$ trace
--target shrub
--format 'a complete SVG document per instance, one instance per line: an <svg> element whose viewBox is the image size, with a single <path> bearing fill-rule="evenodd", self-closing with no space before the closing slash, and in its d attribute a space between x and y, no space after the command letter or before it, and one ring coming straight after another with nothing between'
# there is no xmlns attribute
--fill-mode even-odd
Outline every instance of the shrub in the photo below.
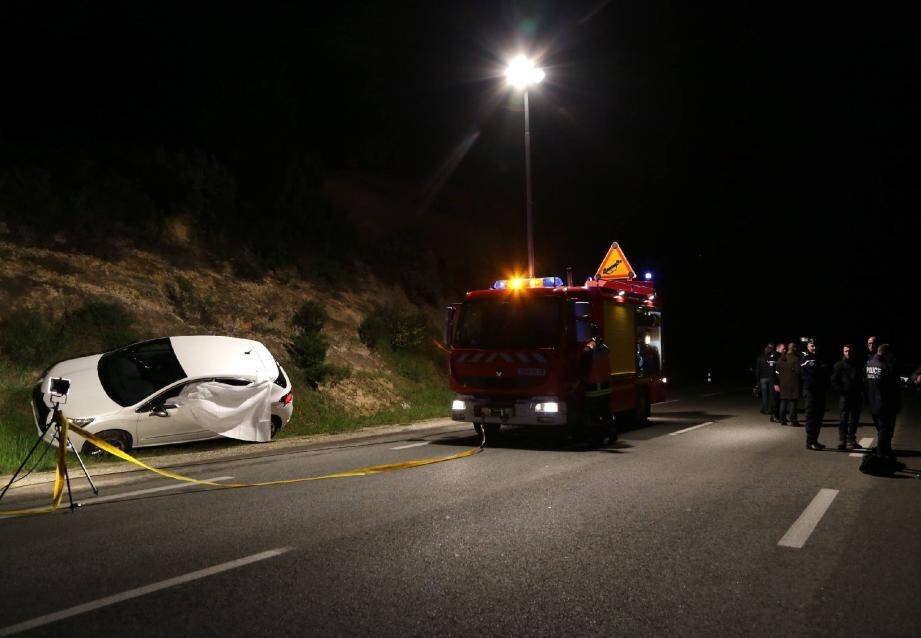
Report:
<svg viewBox="0 0 921 638"><path fill-rule="evenodd" d="M404 350L418 350L425 342L428 330L425 314L417 309L401 309L394 306L384 306L369 314L362 322L359 327L359 337L364 344L373 349L388 348L395 351Z"/></svg>
<svg viewBox="0 0 921 638"><path fill-rule="evenodd" d="M98 301L91 301L76 309L67 311L59 319L50 319L43 310L20 310L6 319L0 327L0 354L11 363L27 367L45 366L54 362L88 353L105 351L137 339L133 315L118 303Z"/></svg>
<svg viewBox="0 0 921 638"><path fill-rule="evenodd" d="M197 321L203 323L211 323L212 317L213 297L209 294L200 292L188 279L181 275L177 275L173 283L166 284L165 291L175 310L180 317L188 321Z"/></svg>
<svg viewBox="0 0 921 638"><path fill-rule="evenodd" d="M294 315L292 321L299 329L289 347L289 351L298 367L303 371L305 379L316 391L320 383L329 380L335 383L350 375L350 369L343 366L336 366L325 362L330 341L322 334L322 329L328 319L328 313L320 303L314 300L307 300Z"/></svg>
<svg viewBox="0 0 921 638"><path fill-rule="evenodd" d="M310 334L319 333L322 329L328 319L328 314L324 307L316 300L306 300L293 317L293 323L304 332Z"/></svg>
<svg viewBox="0 0 921 638"><path fill-rule="evenodd" d="M325 381L329 373L329 367L325 360L329 344L328 340L321 333L308 333L303 331L295 336L290 347L290 351L296 364L304 373L305 377L313 388L317 389L319 383Z"/></svg>
<svg viewBox="0 0 921 638"><path fill-rule="evenodd" d="M50 363L55 359L60 333L60 325L45 318L41 313L20 311L5 319L0 327L0 354L11 363L29 367L36 367Z"/></svg>
<svg viewBox="0 0 921 638"><path fill-rule="evenodd" d="M105 351L129 343L138 339L134 316L120 304L113 302L91 301L74 311L65 313L63 320L63 328L64 342L70 347L73 354Z"/></svg>

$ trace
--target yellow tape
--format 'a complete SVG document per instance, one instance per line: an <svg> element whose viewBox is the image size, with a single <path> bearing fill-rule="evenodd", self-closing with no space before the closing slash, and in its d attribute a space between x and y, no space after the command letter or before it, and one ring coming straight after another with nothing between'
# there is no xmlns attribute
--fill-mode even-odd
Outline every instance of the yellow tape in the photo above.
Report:
<svg viewBox="0 0 921 638"><path fill-rule="evenodd" d="M195 479L166 470L153 467L96 437L82 428L71 423L68 418L62 416L62 440L66 442L68 428L102 450L145 469L165 477L180 481L224 489L233 489L274 486L312 481L363 476L430 465L472 456L482 451L485 441L485 437L480 446L453 455L396 463L372 466L331 474L253 483L219 483ZM52 513L59 507L63 494L65 465L65 446L59 444L58 449L56 475L51 506L41 508L0 511L0 516L22 516Z"/></svg>
<svg viewBox="0 0 921 638"><path fill-rule="evenodd" d="M0 511L0 516L22 516L48 514L53 513L59 506L62 499L66 478L66 461L65 457L66 451L66 446L68 427L72 425L66 417L62 419L61 428L61 436L58 443L58 447L56 457L55 480L52 496L52 501L51 505L43 507L25 509Z"/></svg>

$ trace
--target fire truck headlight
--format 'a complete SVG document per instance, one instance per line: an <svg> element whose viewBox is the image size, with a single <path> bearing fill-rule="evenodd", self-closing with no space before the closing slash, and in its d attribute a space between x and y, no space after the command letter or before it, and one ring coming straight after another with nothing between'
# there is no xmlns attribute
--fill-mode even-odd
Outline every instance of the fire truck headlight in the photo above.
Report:
<svg viewBox="0 0 921 638"><path fill-rule="evenodd" d="M535 412L548 413L559 413L559 404L556 402L546 402L544 403L537 403L534 408Z"/></svg>
<svg viewBox="0 0 921 638"><path fill-rule="evenodd" d="M452 411L465 411L465 402L461 400L455 399L452 403Z"/></svg>

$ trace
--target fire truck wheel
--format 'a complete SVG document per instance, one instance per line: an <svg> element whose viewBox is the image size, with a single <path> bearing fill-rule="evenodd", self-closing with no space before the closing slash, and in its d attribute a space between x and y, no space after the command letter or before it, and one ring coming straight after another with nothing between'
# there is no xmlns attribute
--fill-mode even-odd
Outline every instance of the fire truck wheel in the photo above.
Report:
<svg viewBox="0 0 921 638"><path fill-rule="evenodd" d="M630 428L642 427L647 424L650 413L650 403L648 393L643 389L638 392L635 409L628 412L618 413L617 418L618 422Z"/></svg>
<svg viewBox="0 0 921 638"><path fill-rule="evenodd" d="M634 413L634 425L638 427L644 426L647 424L651 409L648 392L642 390L638 392L636 405Z"/></svg>

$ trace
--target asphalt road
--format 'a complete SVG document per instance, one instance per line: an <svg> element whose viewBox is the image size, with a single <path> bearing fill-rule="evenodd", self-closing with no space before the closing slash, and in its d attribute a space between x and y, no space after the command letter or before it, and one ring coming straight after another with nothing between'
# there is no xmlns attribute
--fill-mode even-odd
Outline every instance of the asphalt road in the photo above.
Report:
<svg viewBox="0 0 921 638"><path fill-rule="evenodd" d="M160 477L109 489L75 513L0 521L3 593L0 597L0 635L319 635L527 634L532 635L920 635L921 623L921 479L869 477L858 473L859 458L833 450L806 452L803 430L769 423L745 392L676 394L678 400L656 406L650 426L623 434L619 444L598 451L575 445L555 450L549 437L513 430L471 458L379 475L263 488L218 491L175 485ZM477 444L470 427L453 423L413 440L394 436L185 468L191 476L246 482L297 477L456 453ZM921 469L921 410L913 401L900 417L894 444L908 467ZM822 441L837 443L830 410ZM14 493L4 509L35 499ZM860 438L873 438L873 428L864 426Z"/></svg>

